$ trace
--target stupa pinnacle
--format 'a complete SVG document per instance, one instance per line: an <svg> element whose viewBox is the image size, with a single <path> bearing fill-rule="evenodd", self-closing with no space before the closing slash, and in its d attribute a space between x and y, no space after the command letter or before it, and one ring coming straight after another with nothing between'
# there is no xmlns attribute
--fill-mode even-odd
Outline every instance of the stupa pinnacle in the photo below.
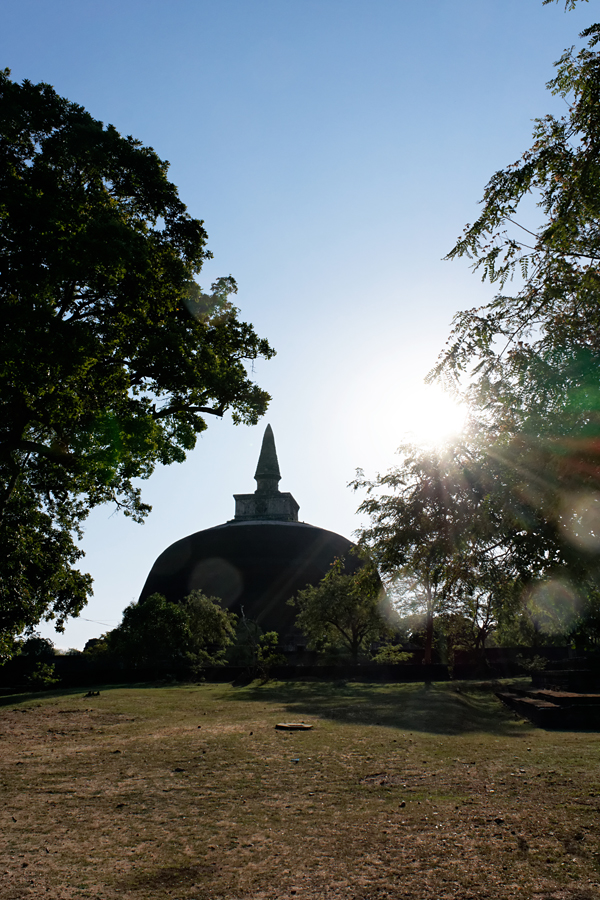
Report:
<svg viewBox="0 0 600 900"><path fill-rule="evenodd" d="M281 476L279 468L273 432L271 426L267 425L264 435L260 454L255 474L257 485L255 494L234 494L235 504L235 516L234 521L274 521L297 522L299 505L291 494L280 492L278 486Z"/></svg>
<svg viewBox="0 0 600 900"><path fill-rule="evenodd" d="M254 477L257 482L257 493L268 493L278 492L278 484L281 478L278 462L273 432L269 423L266 428L263 439L261 451L258 462L256 472Z"/></svg>

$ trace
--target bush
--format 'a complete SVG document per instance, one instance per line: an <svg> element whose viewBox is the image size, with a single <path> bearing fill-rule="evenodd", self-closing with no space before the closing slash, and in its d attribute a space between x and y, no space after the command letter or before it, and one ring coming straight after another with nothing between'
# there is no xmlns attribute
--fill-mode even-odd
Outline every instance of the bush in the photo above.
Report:
<svg viewBox="0 0 600 900"><path fill-rule="evenodd" d="M518 653L516 659L519 665L526 673L531 674L535 672L540 672L545 670L548 664L548 659L538 655L534 655L533 658L529 659Z"/></svg>
<svg viewBox="0 0 600 900"><path fill-rule="evenodd" d="M414 654L403 650L401 646L388 643L381 646L372 658L372 661L379 664L393 664L408 663L412 661Z"/></svg>
<svg viewBox="0 0 600 900"><path fill-rule="evenodd" d="M163 595L155 594L140 602L131 603L125 610L121 624L115 629L87 643L84 653L98 661L105 660L121 666L125 663L131 669L159 677L198 677L205 666L223 665L226 661L225 648L232 644L237 616L222 607L219 598L205 596L201 591L194 591L181 603L168 602Z"/></svg>
<svg viewBox="0 0 600 900"><path fill-rule="evenodd" d="M45 690L59 683L60 679L56 677L54 664L41 662L37 662L32 672L25 677L25 683L33 690Z"/></svg>

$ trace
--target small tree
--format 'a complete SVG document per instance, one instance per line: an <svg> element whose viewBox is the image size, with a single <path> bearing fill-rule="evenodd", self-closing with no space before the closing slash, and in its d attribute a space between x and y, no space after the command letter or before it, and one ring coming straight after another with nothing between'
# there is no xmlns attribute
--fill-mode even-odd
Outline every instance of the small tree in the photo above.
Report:
<svg viewBox="0 0 600 900"><path fill-rule="evenodd" d="M443 610L455 577L454 561L463 541L464 519L460 495L462 486L453 459L448 455L422 451L409 444L399 449L402 459L399 466L372 482L368 481L359 473L352 487L367 489L367 496L359 509L371 516L371 526L360 534L360 542L369 549L384 575L388 577L393 603L401 614L425 614L425 664L431 664L435 615ZM391 490L391 494L382 494L382 490Z"/></svg>
<svg viewBox="0 0 600 900"><path fill-rule="evenodd" d="M589 582L600 584L598 557L600 537L597 521L599 478L600 398L598 375L600 368L600 190L600 24L593 24L580 35L588 39L587 47L567 50L556 64L555 77L547 84L551 92L565 101L561 115L547 115L535 120L533 142L520 159L493 174L484 191L480 216L467 226L448 258L467 257L486 281L499 286L499 293L488 304L456 314L452 333L432 375L463 388L479 433L486 432L508 475L505 508L526 502L530 508L521 525L520 553L539 557L538 578L545 579L549 568L544 551L554 557L555 568L568 569L568 578L585 595ZM507 290L515 274L517 289ZM567 0L570 9L576 0Z"/></svg>
<svg viewBox="0 0 600 900"><path fill-rule="evenodd" d="M380 579L375 567L369 563L353 575L343 574L344 560L338 559L333 564L330 571L317 586L308 586L288 602L299 609L295 624L308 637L310 646L317 649L326 645L341 647L350 653L352 660L356 663L360 653L366 651L372 642L385 636L389 631L389 625L385 618L386 600Z"/></svg>
<svg viewBox="0 0 600 900"><path fill-rule="evenodd" d="M473 439L435 451L407 445L400 448L400 465L371 482L358 475L353 487L367 489L367 496L358 510L368 513L372 522L360 535L360 543L368 548L386 581L392 601L401 615L423 615L425 622L424 663L432 662L435 617L442 615L458 615L471 621L476 645L482 654L486 639L500 617L513 612L524 586L557 563L552 531L528 502L526 492L517 493L519 472L505 462L500 448ZM535 532L535 539L523 540L530 532Z"/></svg>
<svg viewBox="0 0 600 900"><path fill-rule="evenodd" d="M228 652L228 656L232 664L246 666L253 674L267 681L272 666L286 663L286 658L279 650L279 634L275 631L264 632L258 623L247 618L242 607L233 643Z"/></svg>
<svg viewBox="0 0 600 900"><path fill-rule="evenodd" d="M60 680L56 675L54 664L38 661L35 664L31 673L25 676L25 683L33 690L45 690L58 684Z"/></svg>
<svg viewBox="0 0 600 900"><path fill-rule="evenodd" d="M27 668L24 677L25 683L33 690L43 690L59 683L60 679L56 677L54 659L56 654L53 642L34 633L19 644L19 656L26 660Z"/></svg>
<svg viewBox="0 0 600 900"><path fill-rule="evenodd" d="M264 682L269 679L272 667L278 665L283 665L287 662L285 656L279 652L279 634L275 631L270 631L265 633L259 638L256 657L256 671Z"/></svg>
<svg viewBox="0 0 600 900"><path fill-rule="evenodd" d="M235 636L235 627L237 616L222 607L219 599L215 597L208 597L199 590L195 590L184 600L183 608L187 616L190 637L189 650L195 666L216 665L221 665L225 663L226 648L232 644Z"/></svg>
<svg viewBox="0 0 600 900"><path fill-rule="evenodd" d="M411 662L414 656L413 652L404 651L401 645L388 641L380 646L372 657L372 661L381 664L393 665Z"/></svg>
<svg viewBox="0 0 600 900"><path fill-rule="evenodd" d="M152 595L143 601L130 604L124 612L121 625L104 637L102 643L94 647L91 652L97 656L105 647L109 653L124 657L136 668L152 667L158 670L195 671L199 667L207 665L218 665L224 663L225 649L231 642L235 629L236 616L221 607L219 598L205 596L201 591L193 591L181 604L171 603L159 594Z"/></svg>
<svg viewBox="0 0 600 900"><path fill-rule="evenodd" d="M122 621L118 628L109 633L107 643L110 650L125 658L135 669L151 666L156 670L168 668L174 665L180 668L185 660L191 641L191 635L188 614L183 606L168 602L165 597L159 594L153 594L142 603L133 602L124 611Z"/></svg>

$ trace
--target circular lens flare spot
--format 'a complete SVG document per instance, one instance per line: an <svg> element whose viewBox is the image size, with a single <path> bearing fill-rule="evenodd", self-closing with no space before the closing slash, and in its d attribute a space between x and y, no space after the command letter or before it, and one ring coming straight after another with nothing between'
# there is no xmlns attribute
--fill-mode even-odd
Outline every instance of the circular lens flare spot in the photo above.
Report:
<svg viewBox="0 0 600 900"><path fill-rule="evenodd" d="M586 492L566 495L564 499L561 513L559 519L562 531L566 539L574 545L589 552L600 551L600 494L595 492Z"/></svg>
<svg viewBox="0 0 600 900"><path fill-rule="evenodd" d="M560 579L549 579L534 586L527 599L526 604L529 616L538 631L549 634L569 631L580 613L581 605L581 599L571 585Z"/></svg>

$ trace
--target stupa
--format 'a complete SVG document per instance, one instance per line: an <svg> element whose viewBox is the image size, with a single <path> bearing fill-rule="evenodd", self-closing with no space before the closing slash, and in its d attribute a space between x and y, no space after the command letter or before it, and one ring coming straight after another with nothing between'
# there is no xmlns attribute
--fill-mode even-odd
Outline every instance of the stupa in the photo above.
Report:
<svg viewBox="0 0 600 900"><path fill-rule="evenodd" d="M179 602L194 589L201 589L206 595L219 597L225 607L258 623L264 631L277 631L285 649L291 651L305 643L293 624L297 611L286 603L299 590L309 585L316 585L325 575L336 558L344 557L347 572L356 570L362 562L349 552L355 546L342 535L298 521L299 505L290 493L279 491L280 472L272 427L267 425L255 475L257 486L253 494L235 494L235 517L228 522L190 535L169 546L157 559L150 572L140 596L140 601L155 593L163 594L169 601Z"/></svg>

